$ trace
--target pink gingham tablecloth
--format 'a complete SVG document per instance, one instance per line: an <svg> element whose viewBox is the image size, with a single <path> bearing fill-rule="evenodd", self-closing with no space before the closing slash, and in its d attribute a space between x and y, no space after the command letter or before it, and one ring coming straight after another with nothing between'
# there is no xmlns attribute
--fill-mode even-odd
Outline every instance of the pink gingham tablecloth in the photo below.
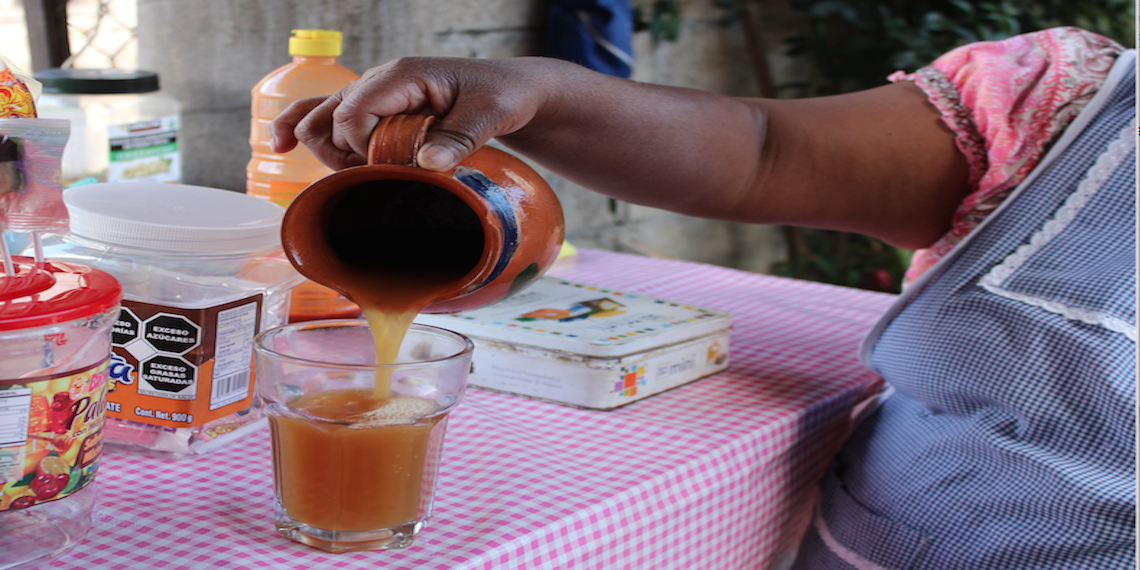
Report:
<svg viewBox="0 0 1140 570"><path fill-rule="evenodd" d="M434 515L424 535L407 550L333 555L291 542L274 532L271 454L267 430L207 456L175 461L108 449L98 476L100 495L90 535L51 565L63 569L119 568L132 569L232 568L457 569L726 570L780 567L789 561L806 518L814 481L848 432L851 410L881 389L881 380L857 363L856 346L893 296L761 275L705 265L583 249L576 258L552 272L561 277L727 311L735 316L728 371L611 411L591 411L473 389L450 420Z"/></svg>

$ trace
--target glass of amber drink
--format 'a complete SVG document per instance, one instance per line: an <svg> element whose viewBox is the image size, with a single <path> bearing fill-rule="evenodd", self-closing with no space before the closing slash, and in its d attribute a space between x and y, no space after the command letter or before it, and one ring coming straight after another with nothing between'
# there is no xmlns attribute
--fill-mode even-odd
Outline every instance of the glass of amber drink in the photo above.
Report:
<svg viewBox="0 0 1140 570"><path fill-rule="evenodd" d="M426 524L431 513L447 418L463 396L474 346L470 340L459 334L430 326L412 325L404 338L394 362L377 364L374 337L366 321L338 320L293 323L265 331L255 341L258 392L271 425L275 484L275 520L278 533L296 541L330 552L394 549L409 547Z"/></svg>

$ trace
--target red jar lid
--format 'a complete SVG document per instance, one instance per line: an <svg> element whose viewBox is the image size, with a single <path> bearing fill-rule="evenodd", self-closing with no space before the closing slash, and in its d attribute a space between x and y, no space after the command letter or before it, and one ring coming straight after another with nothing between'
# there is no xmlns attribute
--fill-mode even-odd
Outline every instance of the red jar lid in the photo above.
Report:
<svg viewBox="0 0 1140 570"><path fill-rule="evenodd" d="M79 264L56 261L47 261L38 265L31 257L15 257L15 275L7 275L4 265L0 262L0 331L39 327L84 318L97 314L115 306L122 300L122 289L120 283L106 272Z"/></svg>

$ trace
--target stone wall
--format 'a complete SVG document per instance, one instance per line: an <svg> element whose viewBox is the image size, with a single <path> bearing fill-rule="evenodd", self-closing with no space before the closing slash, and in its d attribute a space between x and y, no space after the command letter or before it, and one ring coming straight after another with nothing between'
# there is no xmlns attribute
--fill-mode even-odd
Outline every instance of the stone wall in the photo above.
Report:
<svg viewBox="0 0 1140 570"><path fill-rule="evenodd" d="M185 182L236 190L244 190L244 169L248 156L250 88L266 73L288 62L287 39L294 28L339 29L345 34L343 64L357 72L400 56L421 55L472 57L505 57L539 54L548 5L544 0L139 0L139 67L159 71L164 89L180 98L184 107L183 143ZM784 253L778 228L711 221L616 202L543 172L564 203L569 241L574 245L698 261L763 272ZM735 96L756 96L758 87L740 22L724 23L725 13L713 0L679 0L684 25L677 41L654 42L647 31L636 35L634 80L698 88ZM796 77L797 63L780 56L779 39L795 21L785 8L771 8L779 2L767 2L762 29L773 73L781 83ZM634 3L649 10L653 0L638 0Z"/></svg>

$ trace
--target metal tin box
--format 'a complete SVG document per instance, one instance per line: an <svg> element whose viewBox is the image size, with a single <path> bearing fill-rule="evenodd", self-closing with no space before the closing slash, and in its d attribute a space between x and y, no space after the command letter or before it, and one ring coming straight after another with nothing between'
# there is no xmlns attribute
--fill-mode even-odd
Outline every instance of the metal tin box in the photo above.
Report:
<svg viewBox="0 0 1140 570"><path fill-rule="evenodd" d="M455 331L470 337L476 345L469 385L589 409L612 409L727 369L731 316L727 313L663 299L546 276L519 294L485 308L448 315L419 315L415 321Z"/></svg>

